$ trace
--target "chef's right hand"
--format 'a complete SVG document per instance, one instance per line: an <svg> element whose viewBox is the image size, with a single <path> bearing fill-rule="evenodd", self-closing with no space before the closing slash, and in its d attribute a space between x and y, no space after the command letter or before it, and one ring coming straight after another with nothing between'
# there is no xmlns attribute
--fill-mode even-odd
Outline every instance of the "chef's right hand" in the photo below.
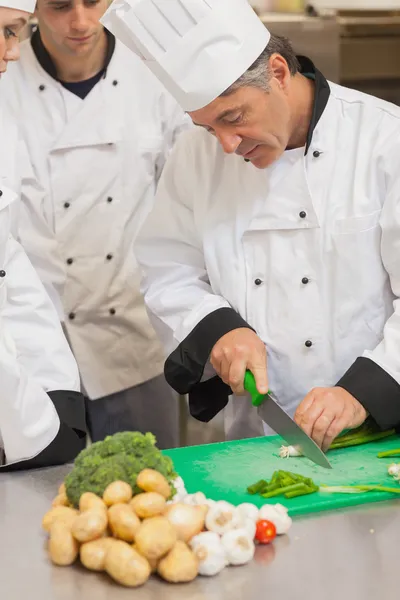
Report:
<svg viewBox="0 0 400 600"><path fill-rule="evenodd" d="M258 391L262 394L266 394L268 391L267 369L266 364L267 360L265 344L261 340L254 331L248 328L239 328L229 332L220 338L213 347L210 357L210 361L215 370L222 380L231 387L233 393L237 395L243 395L245 392L243 385L246 370L249 369L253 373Z"/></svg>

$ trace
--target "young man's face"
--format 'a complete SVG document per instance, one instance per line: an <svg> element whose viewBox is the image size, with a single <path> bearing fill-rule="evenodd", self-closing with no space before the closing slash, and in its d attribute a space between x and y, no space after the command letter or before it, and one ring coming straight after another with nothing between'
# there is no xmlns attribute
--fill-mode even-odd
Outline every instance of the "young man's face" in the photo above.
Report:
<svg viewBox="0 0 400 600"><path fill-rule="evenodd" d="M47 43L48 49L53 50L62 54L81 56L91 52L98 42L102 34L103 28L99 21L107 8L107 0L38 0L36 13L42 37Z"/></svg>
<svg viewBox="0 0 400 600"><path fill-rule="evenodd" d="M255 166L261 169L266 168L279 158L288 146L291 133L291 111L288 99L288 86L290 86L290 75L286 63L281 65L282 72L277 72L277 76L273 76L270 81L270 91L266 92L260 88L252 87L243 87L228 95L219 97L202 109L189 113L194 123L205 128L216 137L226 153L235 153L250 161Z"/></svg>

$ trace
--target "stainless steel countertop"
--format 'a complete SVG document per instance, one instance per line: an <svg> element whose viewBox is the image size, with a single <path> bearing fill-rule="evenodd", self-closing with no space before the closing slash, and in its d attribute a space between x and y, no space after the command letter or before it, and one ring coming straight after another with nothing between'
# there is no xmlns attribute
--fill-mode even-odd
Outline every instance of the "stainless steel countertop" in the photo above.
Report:
<svg viewBox="0 0 400 600"><path fill-rule="evenodd" d="M376 504L366 508L305 518L295 522L288 536L279 537L272 545L258 548L254 561L245 567L227 568L219 576L212 578L198 578L190 584L176 586L167 584L154 578L143 587L133 591L116 585L105 575L91 573L79 567L54 567L49 563L45 549L46 536L41 530L41 520L69 468L64 467L31 472L0 475L0 598L6 600L118 600L132 598L139 600L156 600L160 597L164 600L265 600L276 597L280 600L362 600L398 600L400 596L399 561L400 537L400 502Z"/></svg>

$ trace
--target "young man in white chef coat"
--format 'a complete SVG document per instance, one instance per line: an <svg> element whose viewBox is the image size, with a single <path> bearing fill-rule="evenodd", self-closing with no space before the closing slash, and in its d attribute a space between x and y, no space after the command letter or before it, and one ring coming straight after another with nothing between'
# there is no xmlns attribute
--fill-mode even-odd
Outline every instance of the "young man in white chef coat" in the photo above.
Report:
<svg viewBox="0 0 400 600"><path fill-rule="evenodd" d="M15 124L7 111L1 108L0 113L0 471L49 466L72 461L85 444L85 418L84 399L79 391L79 376L77 366L63 333L55 310L30 262L21 247L12 236L18 211L19 176L22 154ZM10 61L19 60L18 37L34 8L35 0L0 0L0 74L4 74Z"/></svg>
<svg viewBox="0 0 400 600"><path fill-rule="evenodd" d="M271 36L245 0L196 0L181 2L123 0L112 5L102 22L134 49L177 99L198 127L179 141L160 181L155 210L145 224L135 249L144 271L145 299L159 326L170 354L164 366L168 381L181 393L190 392L192 414L206 422L227 404L228 394L234 392L228 410L227 434L230 439L271 432L265 423L262 429L248 399L242 397L245 369L254 371L260 393L270 388L297 421L325 450L342 429L357 427L370 414L383 429L400 423L400 108L380 100L328 82L309 59L295 57L288 42Z"/></svg>
<svg viewBox="0 0 400 600"><path fill-rule="evenodd" d="M21 240L58 310L79 367L83 388L87 397L87 418L90 435L94 442L120 430L131 429L154 432L161 448L178 445L178 404L163 375L164 352L148 319L139 287L140 278L132 247L133 241L152 204L158 180L169 152L178 134L189 125L190 120L144 65L98 22L108 5L107 0L39 0L36 12L39 27L21 47L21 61L10 70L2 85L2 92L17 115L38 183L24 180L20 230Z"/></svg>

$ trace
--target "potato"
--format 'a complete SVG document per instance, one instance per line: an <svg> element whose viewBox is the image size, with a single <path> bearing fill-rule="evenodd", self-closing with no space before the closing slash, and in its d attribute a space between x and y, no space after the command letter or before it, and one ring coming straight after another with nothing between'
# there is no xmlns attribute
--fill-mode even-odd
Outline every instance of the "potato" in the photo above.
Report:
<svg viewBox="0 0 400 600"><path fill-rule="evenodd" d="M143 522L137 532L135 538L135 543L138 550L143 556L149 560L157 560L166 554L174 545L177 540L177 534L174 528L165 517L154 517Z"/></svg>
<svg viewBox="0 0 400 600"><path fill-rule="evenodd" d="M151 573L156 573L159 560L157 559L152 559L146 558L149 564L151 569ZM138 549L135 544L132 544L133 549L140 553L138 550Z"/></svg>
<svg viewBox="0 0 400 600"><path fill-rule="evenodd" d="M125 542L115 540L113 544L108 549L105 560L105 569L110 576L116 581L121 584L130 587L137 587L144 584L150 578L151 570L148 561L133 548Z"/></svg>
<svg viewBox="0 0 400 600"><path fill-rule="evenodd" d="M154 492L158 493L167 499L171 496L171 489L166 479L162 474L155 470L151 469L143 469L139 474L136 482L137 486L146 492Z"/></svg>
<svg viewBox="0 0 400 600"><path fill-rule="evenodd" d="M62 494L66 494L66 490L65 483L62 483L59 488L58 490L58 494L60 495Z"/></svg>
<svg viewBox="0 0 400 600"><path fill-rule="evenodd" d="M91 492L86 492L81 495L79 502L79 508L82 513L87 510L91 510L97 508L106 511L107 508L103 501L100 497L95 494Z"/></svg>
<svg viewBox="0 0 400 600"><path fill-rule="evenodd" d="M84 512L77 516L72 525L71 531L76 540L82 543L88 542L102 537L106 530L108 523L107 514L104 512L95 508Z"/></svg>
<svg viewBox="0 0 400 600"><path fill-rule="evenodd" d="M63 506L58 506L53 508L45 514L42 520L42 526L45 531L50 532L51 527L54 522L60 520L67 524L71 527L72 523L78 515L78 511L69 507Z"/></svg>
<svg viewBox="0 0 400 600"><path fill-rule="evenodd" d="M181 541L177 541L171 551L159 562L157 571L162 578L171 583L180 583L189 582L196 578L198 574L198 560L194 554L185 543Z"/></svg>
<svg viewBox="0 0 400 600"><path fill-rule="evenodd" d="M123 481L115 481L108 485L103 494L103 500L108 507L115 504L124 503L128 503L131 499L133 494L131 486L127 483Z"/></svg>
<svg viewBox="0 0 400 600"><path fill-rule="evenodd" d="M66 495L66 493L61 493L56 496L52 502L52 506L54 507L59 506L69 506L69 501Z"/></svg>
<svg viewBox="0 0 400 600"><path fill-rule="evenodd" d="M130 505L138 516L143 519L157 516L163 514L166 507L166 501L163 495L154 492L148 492L146 493L138 494L131 500Z"/></svg>
<svg viewBox="0 0 400 600"><path fill-rule="evenodd" d="M109 526L112 533L115 537L127 542L133 542L136 534L141 525L138 517L129 505L125 504L115 504L109 508L108 512Z"/></svg>
<svg viewBox="0 0 400 600"><path fill-rule="evenodd" d="M82 544L80 548L80 558L81 562L87 569L95 571L103 571L105 568L105 561L106 555L112 543L117 541L112 538L105 537Z"/></svg>
<svg viewBox="0 0 400 600"><path fill-rule="evenodd" d="M52 524L50 531L50 538L48 544L48 549L50 557L53 563L60 566L67 566L72 564L77 558L79 550L79 545L72 535L71 531L67 525L61 521L57 521Z"/></svg>
<svg viewBox="0 0 400 600"><path fill-rule="evenodd" d="M177 533L178 539L185 542L189 542L196 535L203 531L205 523L205 513L202 506L198 506L186 505L182 503L175 503L168 506L165 512L165 516L173 526Z"/></svg>

